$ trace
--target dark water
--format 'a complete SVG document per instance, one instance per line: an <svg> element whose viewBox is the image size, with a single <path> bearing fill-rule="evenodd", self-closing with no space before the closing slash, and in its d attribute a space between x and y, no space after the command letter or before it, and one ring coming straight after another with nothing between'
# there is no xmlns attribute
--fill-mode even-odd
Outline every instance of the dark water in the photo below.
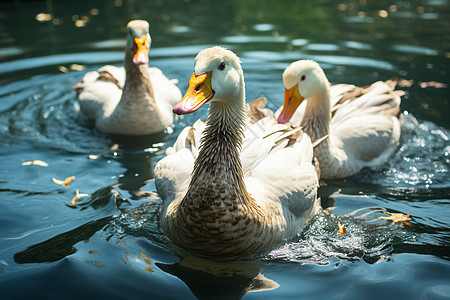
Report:
<svg viewBox="0 0 450 300"><path fill-rule="evenodd" d="M450 15L449 0L390 1L250 1L49 1L2 1L0 10L0 298L5 299L27 299L33 297L48 299L181 299L185 298L328 299L450 299L450 184L449 175L450 155L449 130ZM193 69L193 59L199 50L212 45L223 45L235 51L243 60L248 100L265 95L272 110L282 105L283 86L280 75L290 62L303 58L315 59L322 65L332 83L368 84L376 80L399 76L406 92L402 104L402 144L393 158L377 170L363 170L360 174L344 180L323 182L320 191L324 207L336 207L315 217L299 238L267 254L244 261L216 262L201 260L180 251L163 235L159 225L160 200L154 190L153 167L183 127L206 115L206 110L178 119L172 134L125 140L108 137L88 127L82 116L71 87L85 73L107 63L121 65L126 24L131 18L145 18L151 22L152 47L150 54L150 64L159 67L170 77L179 79L179 87L184 92ZM411 214L408 223L371 220L388 216L385 212ZM54 184L52 178L62 179L75 176L70 188ZM70 205L77 189L91 196L78 199L79 205ZM49 167L20 165L29 160L43 160ZM49 21L36 21L39 13L50 13ZM338 235L338 223L346 228L347 233Z"/></svg>

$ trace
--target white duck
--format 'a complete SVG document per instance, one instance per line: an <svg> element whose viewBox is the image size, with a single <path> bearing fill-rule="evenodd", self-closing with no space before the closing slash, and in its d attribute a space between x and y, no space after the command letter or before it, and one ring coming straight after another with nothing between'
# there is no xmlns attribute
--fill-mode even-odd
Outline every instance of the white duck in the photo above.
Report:
<svg viewBox="0 0 450 300"><path fill-rule="evenodd" d="M214 257L234 257L260 253L296 236L304 227L307 220L321 208L317 199L318 177L312 164L313 152L311 141L308 136L289 126L277 123L273 117L266 117L246 127L246 112L244 79L239 58L232 52L221 47L213 47L200 51L195 60L195 70L189 82L189 88L182 100L172 110L178 114L192 113L210 101L207 123L197 121L194 126L185 128L180 134L173 148L168 149L165 157L158 162L155 168L155 182L158 193L164 201L162 212L161 225L167 236L177 245L198 255ZM293 140L289 137L296 133L298 138Z"/></svg>
<svg viewBox="0 0 450 300"><path fill-rule="evenodd" d="M97 71L89 72L73 87L78 96L81 110L88 119L94 120L97 129L108 134L133 135L146 135L163 131L173 123L172 107L181 99L181 93L174 81L167 78L159 68L148 68L148 54L151 41L148 22L141 20L134 20L129 22L127 26L128 32L125 53L124 67L104 66Z"/></svg>
<svg viewBox="0 0 450 300"><path fill-rule="evenodd" d="M278 123L287 123L291 118L291 123L295 126L301 126L304 131L310 135L313 140L327 137L319 145L314 148L314 155L318 158L320 165L321 177L330 179L343 178L359 172L362 168L376 166L386 161L398 146L400 134L400 126L398 118L400 110L400 97L404 92L395 89L396 79L389 80L385 82L376 82L369 86L362 88L347 84L330 85L322 69L316 62L309 60L300 60L287 67L283 74L283 79L285 87L284 106L278 118ZM299 106L307 98L306 104Z"/></svg>

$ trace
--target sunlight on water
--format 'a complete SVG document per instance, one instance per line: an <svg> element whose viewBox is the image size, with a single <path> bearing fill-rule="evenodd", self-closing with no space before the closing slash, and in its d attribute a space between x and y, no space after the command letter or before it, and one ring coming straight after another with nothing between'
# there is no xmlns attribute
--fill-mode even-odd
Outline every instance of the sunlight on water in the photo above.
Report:
<svg viewBox="0 0 450 300"><path fill-rule="evenodd" d="M43 298L148 299L253 299L378 299L403 298L449 299L449 198L450 140L448 110L448 68L449 4L447 0L429 0L384 2L370 1L201 1L77 1L76 7L63 1L7 1L3 3L0 54L0 206L0 284L3 298L27 299L39 294ZM154 181L154 167L184 127L206 117L207 109L177 118L173 128L163 135L134 139L122 139L102 134L82 117L72 86L86 73L106 64L123 65L126 24L132 18L149 19L152 39L149 65L161 68L168 77L176 79L182 93L187 89L197 53L210 46L221 45L234 51L241 59L245 77L247 102L264 95L268 100L268 107L275 111L283 102L282 73L288 64L299 59L313 59L320 63L332 83L350 83L362 86L395 76L400 78L399 89L407 91L402 100L402 134L398 151L380 168L366 169L352 177L334 181L322 181L319 191L325 210L312 218L304 231L296 238L267 253L231 261L197 258L175 246L164 234L160 225L161 199L157 196ZM76 176L70 187L56 185L51 178L63 179L69 176ZM47 166L21 164L31 160L43 160ZM394 222L391 214L398 214L409 220ZM77 193L86 195L75 200Z"/></svg>
<svg viewBox="0 0 450 300"><path fill-rule="evenodd" d="M369 180L371 182L387 186L427 188L432 187L438 187L448 181L450 165L449 148L450 133L446 130L437 126L430 122L417 120L412 114L405 114L403 118L401 144L397 152L389 162L389 168L380 174L373 174L368 178L359 177L361 181Z"/></svg>
<svg viewBox="0 0 450 300"><path fill-rule="evenodd" d="M398 238L405 242L414 239L414 235L405 229L402 223L398 224L388 223L376 219L385 214L380 214L381 209L369 208L360 213L361 217L349 215L338 216L331 212L324 211L313 218L310 223L300 236L299 241L288 243L282 247L269 253L266 259L273 260L281 259L287 261L307 263L312 262L323 264L329 263L325 259L332 257L354 260L363 259L367 262L372 263L387 259L393 250L393 239ZM345 229L345 233L339 233L340 225Z"/></svg>
<svg viewBox="0 0 450 300"><path fill-rule="evenodd" d="M37 145L47 145L73 152L102 151L109 142L106 136L98 134L92 135L79 112L79 106L74 100L75 96L70 88L83 73L73 72L68 74L50 75L43 75L21 82L16 82L4 88L8 91L3 101L9 104L9 108L0 112L0 133L5 143L14 143L27 140ZM50 85L49 81L55 83Z"/></svg>

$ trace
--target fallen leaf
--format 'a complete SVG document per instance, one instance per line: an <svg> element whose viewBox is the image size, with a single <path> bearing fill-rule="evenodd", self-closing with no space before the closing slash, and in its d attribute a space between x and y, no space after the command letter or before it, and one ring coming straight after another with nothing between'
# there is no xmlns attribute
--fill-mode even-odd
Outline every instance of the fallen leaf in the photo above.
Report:
<svg viewBox="0 0 450 300"><path fill-rule="evenodd" d="M43 161L39 160L34 160L30 161L27 161L22 163L22 166L33 165L41 166L46 167L50 166L49 165L49 164Z"/></svg>
<svg viewBox="0 0 450 300"><path fill-rule="evenodd" d="M433 87L436 88L446 88L447 86L447 84L434 81L431 81L427 82L421 82L420 85L421 88Z"/></svg>
<svg viewBox="0 0 450 300"><path fill-rule="evenodd" d="M94 160L99 158L101 156L97 155L92 155L92 154L88 156L89 159Z"/></svg>
<svg viewBox="0 0 450 300"><path fill-rule="evenodd" d="M85 66L77 64L74 64L70 65L70 70L77 71L83 71L85 68Z"/></svg>
<svg viewBox="0 0 450 300"><path fill-rule="evenodd" d="M71 183L75 178L75 176L72 176L68 177L63 181L53 178L52 177L53 182L59 185L66 186L66 187L70 187L69 183Z"/></svg>
<svg viewBox="0 0 450 300"><path fill-rule="evenodd" d="M69 69L67 67L63 66L59 66L58 69L60 72L65 73L69 71Z"/></svg>
<svg viewBox="0 0 450 300"><path fill-rule="evenodd" d="M338 222L339 229L338 234L339 232L339 235L345 234L346 232L346 228L343 226Z"/></svg>
<svg viewBox="0 0 450 300"><path fill-rule="evenodd" d="M401 79L400 79L397 84L400 87L411 87L414 82L411 78L411 80Z"/></svg>
<svg viewBox="0 0 450 300"><path fill-rule="evenodd" d="M78 201L77 200L84 197L89 197L89 194L80 194L78 188L76 191L76 196L72 199L71 204L74 205L78 205Z"/></svg>
<svg viewBox="0 0 450 300"><path fill-rule="evenodd" d="M401 222L405 222L409 220L411 220L409 213L406 215L405 215L401 213L390 213L388 212L386 213L390 215L389 217L381 217L378 219L385 220L389 220L395 222L393 223Z"/></svg>
<svg viewBox="0 0 450 300"><path fill-rule="evenodd" d="M53 15L52 14L44 13L40 13L35 16L35 19L40 22L44 22L49 21L53 19Z"/></svg>

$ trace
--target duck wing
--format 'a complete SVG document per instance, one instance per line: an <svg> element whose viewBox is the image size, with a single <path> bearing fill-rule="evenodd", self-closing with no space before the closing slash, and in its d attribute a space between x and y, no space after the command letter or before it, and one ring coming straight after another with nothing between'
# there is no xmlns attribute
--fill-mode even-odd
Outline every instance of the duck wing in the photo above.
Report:
<svg viewBox="0 0 450 300"><path fill-rule="evenodd" d="M366 163L366 165L377 164L379 160L384 160L390 155L397 145L400 134L400 125L398 119L398 115L400 111L400 96L405 93L402 91L394 91L396 80L390 80L385 82L379 81L367 87L361 88L355 88L343 94L334 111L332 111L332 117L330 127L330 137L335 145L341 145L350 160L355 159Z"/></svg>
<svg viewBox="0 0 450 300"><path fill-rule="evenodd" d="M313 165L313 150L310 138L298 128L293 128L289 125L283 124L277 124L273 118L268 117L247 128L241 156L247 189L254 199L263 206L272 205L280 205L284 207L283 212L287 218L294 222L294 219L304 217L313 211L316 205L318 182L317 174Z"/></svg>
<svg viewBox="0 0 450 300"><path fill-rule="evenodd" d="M86 117L90 119L96 119L111 114L119 102L122 94L122 90L125 80L125 71L123 67L119 68L111 65L106 65L96 71L87 72L81 80L73 86L73 88L78 97L81 110Z"/></svg>
<svg viewBox="0 0 450 300"><path fill-rule="evenodd" d="M178 194L187 191L194 166L195 159L197 158L200 145L200 139L206 124L199 120L193 125L185 127L179 135L176 141L172 147L167 148L165 157L158 162L155 167L155 181L156 189L166 205L173 201Z"/></svg>

